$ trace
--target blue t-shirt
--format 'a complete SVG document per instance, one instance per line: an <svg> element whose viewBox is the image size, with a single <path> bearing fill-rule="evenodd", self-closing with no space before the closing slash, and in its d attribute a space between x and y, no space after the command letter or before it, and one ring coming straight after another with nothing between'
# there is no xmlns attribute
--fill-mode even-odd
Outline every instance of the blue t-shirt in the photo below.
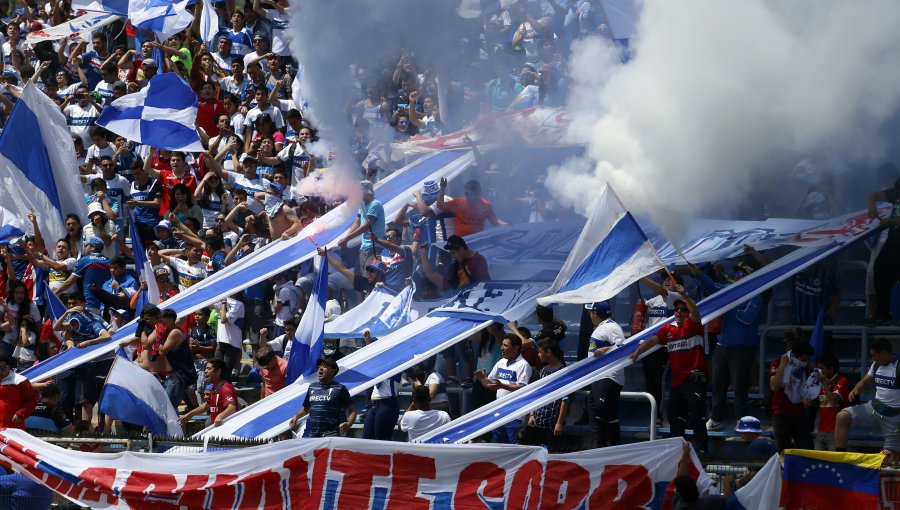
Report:
<svg viewBox="0 0 900 510"><path fill-rule="evenodd" d="M361 225L369 219L373 219L371 227L373 231L378 239L384 239L386 226L384 209L382 203L377 199L373 198L368 204L364 202L358 212ZM360 249L364 251L371 250L373 245L368 232L364 232L361 236L361 242Z"/></svg>
<svg viewBox="0 0 900 510"><path fill-rule="evenodd" d="M86 306L99 310L102 306L100 300L89 290L89 286L93 283L102 288L103 284L110 278L109 260L105 255L93 253L84 255L77 261L75 268L73 272L79 277L82 288L82 292L86 301Z"/></svg>
<svg viewBox="0 0 900 510"><path fill-rule="evenodd" d="M119 283L120 290L129 289L133 291L136 291L139 285L135 280L131 274L125 274L119 277L111 278L103 284L102 289L103 290L111 294L115 294L116 292L112 286L112 281L115 280Z"/></svg>
<svg viewBox="0 0 900 510"><path fill-rule="evenodd" d="M101 80L100 67L107 58L100 57L96 51L88 51L81 55L82 62L79 67L84 71L88 81L87 86L89 90L94 90L96 86Z"/></svg>
<svg viewBox="0 0 900 510"><path fill-rule="evenodd" d="M381 253L381 260L387 265L387 272L385 276L384 283L385 287L395 292L400 292L406 285L405 280L412 277L415 266L412 250L409 247L403 246L404 255L400 255L385 249Z"/></svg>
<svg viewBox="0 0 900 510"><path fill-rule="evenodd" d="M143 186L133 182L130 190L129 199L140 201L151 201L161 197L161 187L158 181L150 180ZM154 208L139 206L134 208L133 213L135 222L139 224L152 225L154 226L161 221L160 211L158 207Z"/></svg>
<svg viewBox="0 0 900 510"><path fill-rule="evenodd" d="M78 328L71 331L73 341L77 344L83 341L89 340L97 337L101 334L103 330L107 330L109 326L102 318L95 314L90 312L85 311L71 314L68 318L69 320L78 319Z"/></svg>
<svg viewBox="0 0 900 510"><path fill-rule="evenodd" d="M344 410L351 405L352 400L348 390L344 385L336 382L326 385L316 382L309 385L303 404L309 415L307 427L309 437L322 437L326 435L337 435L339 428L344 416Z"/></svg>
<svg viewBox="0 0 900 510"><path fill-rule="evenodd" d="M208 274L212 274L225 268L226 253L220 250L214 253L210 259L210 263L211 269Z"/></svg>

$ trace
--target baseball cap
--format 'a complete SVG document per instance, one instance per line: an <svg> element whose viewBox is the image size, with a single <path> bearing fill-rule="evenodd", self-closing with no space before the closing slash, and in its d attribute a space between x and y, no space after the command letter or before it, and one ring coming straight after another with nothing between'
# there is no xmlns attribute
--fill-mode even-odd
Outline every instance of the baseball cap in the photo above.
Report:
<svg viewBox="0 0 900 510"><path fill-rule="evenodd" d="M98 237L91 237L91 238L87 240L87 244L92 246L98 250L102 250L104 248L104 244L103 240Z"/></svg>
<svg viewBox="0 0 900 510"><path fill-rule="evenodd" d="M154 59L150 58L147 58L143 60L142 64L142 68L150 67L154 68L158 68L158 64L157 63Z"/></svg>
<svg viewBox="0 0 900 510"><path fill-rule="evenodd" d="M334 299L329 299L331 300L326 301L324 322L327 323L332 321L341 315L342 311L340 305L338 301Z"/></svg>
<svg viewBox="0 0 900 510"><path fill-rule="evenodd" d="M123 81L119 80L113 83L113 90L118 89L127 90L127 84Z"/></svg>
<svg viewBox="0 0 900 510"><path fill-rule="evenodd" d="M168 278L170 275L170 271L165 267L160 267L154 270L154 275L157 277L164 276Z"/></svg>
<svg viewBox="0 0 900 510"><path fill-rule="evenodd" d="M760 420L755 417L751 416L743 416L738 422L735 431L739 433L747 432L752 433L762 433L761 423Z"/></svg>
<svg viewBox="0 0 900 510"><path fill-rule="evenodd" d="M467 244L463 238L457 235L453 235L448 238L445 244L445 249L449 251L463 248L468 248Z"/></svg>
<svg viewBox="0 0 900 510"><path fill-rule="evenodd" d="M164 246L161 241L157 240L154 240L149 243L154 245L159 249L164 249Z"/></svg>
<svg viewBox="0 0 900 510"><path fill-rule="evenodd" d="M364 194L368 193L369 194L374 194L374 185L371 181L367 180L363 180L359 182L361 186Z"/></svg>
<svg viewBox="0 0 900 510"><path fill-rule="evenodd" d="M317 366L325 366L331 368L336 371L339 371L339 367L335 360L331 357L322 357L317 362Z"/></svg>
<svg viewBox="0 0 900 510"><path fill-rule="evenodd" d="M170 221L168 220L162 220L153 228L156 230L161 229L165 229L171 231L172 229L172 225Z"/></svg>
<svg viewBox="0 0 900 510"><path fill-rule="evenodd" d="M279 195L283 195L284 191L284 185L280 183L272 181L273 182L270 182L268 187L273 190Z"/></svg>
<svg viewBox="0 0 900 510"><path fill-rule="evenodd" d="M611 311L610 305L608 301L598 301L598 302L586 304L585 309L598 313L600 315L610 315Z"/></svg>
<svg viewBox="0 0 900 510"><path fill-rule="evenodd" d="M423 185L422 197L424 201L428 201L437 200L439 194L440 188L438 183L433 180L428 180Z"/></svg>

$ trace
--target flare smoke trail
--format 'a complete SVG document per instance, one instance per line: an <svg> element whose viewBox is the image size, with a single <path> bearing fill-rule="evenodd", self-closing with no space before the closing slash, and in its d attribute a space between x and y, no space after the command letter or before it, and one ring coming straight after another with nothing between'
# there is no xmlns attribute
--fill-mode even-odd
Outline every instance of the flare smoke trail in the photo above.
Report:
<svg viewBox="0 0 900 510"><path fill-rule="evenodd" d="M817 1L784 2L762 0L740 1L700 0L686 3L651 1L644 3L637 40L630 41L635 57L624 66L606 41L594 38L576 43L570 64L573 88L567 109L573 120L569 135L572 142L586 146L584 157L571 160L550 172L547 184L556 195L583 213L589 209L592 196L584 191L608 179L630 209L647 212L670 233L679 230L673 219L711 209L731 211L761 179L770 178L778 155L810 154L825 150L839 153L847 160L862 160L875 165L885 154L890 140L882 128L900 107L900 35L895 21L900 18L900 2L887 0L863 2Z"/></svg>

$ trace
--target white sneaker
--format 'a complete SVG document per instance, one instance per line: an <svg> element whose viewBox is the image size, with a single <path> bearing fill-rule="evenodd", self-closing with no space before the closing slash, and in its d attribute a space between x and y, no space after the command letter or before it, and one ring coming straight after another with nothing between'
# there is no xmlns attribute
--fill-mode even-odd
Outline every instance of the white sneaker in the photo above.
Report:
<svg viewBox="0 0 900 510"><path fill-rule="evenodd" d="M716 421L713 419L709 419L706 424L706 427L708 431L718 431L723 429L724 427L724 423Z"/></svg>

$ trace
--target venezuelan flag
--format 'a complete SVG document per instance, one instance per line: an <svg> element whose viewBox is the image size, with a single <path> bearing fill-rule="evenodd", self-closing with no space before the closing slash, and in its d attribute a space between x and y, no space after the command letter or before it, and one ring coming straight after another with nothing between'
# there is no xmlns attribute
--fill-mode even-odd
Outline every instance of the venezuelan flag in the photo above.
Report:
<svg viewBox="0 0 900 510"><path fill-rule="evenodd" d="M784 453L783 473L780 504L786 509L831 510L843 508L852 508L856 510L878 509L879 503L880 468L885 456L881 454L864 454L791 449L786 449Z"/></svg>

